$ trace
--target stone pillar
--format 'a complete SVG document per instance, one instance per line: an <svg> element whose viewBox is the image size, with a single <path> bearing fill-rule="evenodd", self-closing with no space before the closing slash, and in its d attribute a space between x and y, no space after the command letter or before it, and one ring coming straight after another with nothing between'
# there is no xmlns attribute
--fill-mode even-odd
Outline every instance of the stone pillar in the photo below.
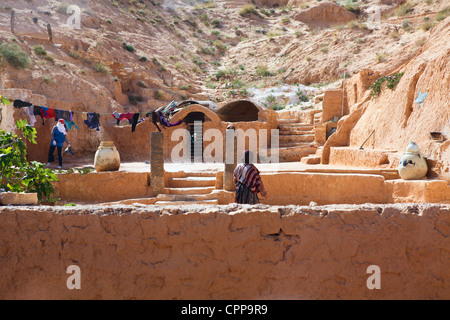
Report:
<svg viewBox="0 0 450 320"><path fill-rule="evenodd" d="M233 180L233 174L237 164L237 138L234 127L231 126L227 128L225 138L225 165L223 179L223 189L227 191L235 191L235 186Z"/></svg>
<svg viewBox="0 0 450 320"><path fill-rule="evenodd" d="M165 185L164 184L164 154L163 150L164 134L161 132L151 132L150 141L151 139L150 158L151 182L152 193L155 195L163 194Z"/></svg>

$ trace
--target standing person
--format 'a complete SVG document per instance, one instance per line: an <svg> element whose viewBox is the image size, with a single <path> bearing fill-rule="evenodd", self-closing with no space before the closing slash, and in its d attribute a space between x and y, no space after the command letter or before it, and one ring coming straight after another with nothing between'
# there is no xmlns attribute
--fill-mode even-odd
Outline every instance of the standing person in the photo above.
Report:
<svg viewBox="0 0 450 320"><path fill-rule="evenodd" d="M236 188L235 199L236 203L247 204L254 204L259 203L259 199L257 194L260 193L264 197L268 197L267 193L262 182L259 171L252 163L252 153L248 150L244 152L243 159L243 163L238 165L235 169L234 174L234 181Z"/></svg>
<svg viewBox="0 0 450 320"><path fill-rule="evenodd" d="M57 148L57 152L59 164L57 168L60 169L62 168L62 150L65 141L70 148L70 144L67 138L67 131L65 127L65 123L64 119L59 119L57 123L53 128L51 134L51 141L48 156L48 160L47 167L54 161L54 154L55 148Z"/></svg>

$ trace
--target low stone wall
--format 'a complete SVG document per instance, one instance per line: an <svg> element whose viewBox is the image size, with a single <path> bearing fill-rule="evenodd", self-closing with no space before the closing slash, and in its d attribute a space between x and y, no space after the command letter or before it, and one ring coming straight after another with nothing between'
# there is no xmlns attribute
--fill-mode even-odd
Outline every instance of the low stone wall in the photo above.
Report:
<svg viewBox="0 0 450 320"><path fill-rule="evenodd" d="M103 202L118 201L133 198L146 198L155 196L152 191L150 176L150 172L147 173L137 172L104 171L106 172L93 172L82 175L78 173L62 174L58 174L58 181L54 182L55 192L55 197L67 202L78 202L91 204Z"/></svg>
<svg viewBox="0 0 450 320"><path fill-rule="evenodd" d="M262 172L261 177L269 195L267 199L261 197L261 203L272 205L307 205L314 202L320 205L338 204L391 203L450 203L450 187L442 180L413 180L407 181L399 179L387 180L380 174L369 174L302 172ZM120 201L132 199L146 199L153 198L153 202L147 200L147 204L155 202L158 192L154 192L151 186L151 180L150 173L115 171L113 172L94 172L82 175L78 173L64 174L58 174L59 181L54 182L56 192L54 196L65 202L71 202L89 204L95 204ZM219 172L216 176L216 189L223 189L223 172ZM234 201L232 197L226 197L218 204L227 204ZM165 177L165 184L168 185L168 178L178 174L166 172Z"/></svg>
<svg viewBox="0 0 450 320"><path fill-rule="evenodd" d="M352 204L375 203L386 203L386 192L384 184L385 180L382 175L360 174L347 174L292 172L278 172L276 173L262 173L261 176L265 187L269 195L269 199L261 199L261 201L267 204L278 205L285 205L289 204L300 205L307 205L312 201L320 205L333 204Z"/></svg>
<svg viewBox="0 0 450 320"><path fill-rule="evenodd" d="M371 204L311 207L240 206L144 207L123 206L33 207L0 207L0 299L450 299L450 237L450 205L372 205ZM75 274L79 274L80 289L68 289L67 283ZM378 277L380 289L368 289L367 282L372 283L371 276ZM368 268L374 265L379 266L379 273L368 273ZM67 272L68 266L78 266L80 273Z"/></svg>

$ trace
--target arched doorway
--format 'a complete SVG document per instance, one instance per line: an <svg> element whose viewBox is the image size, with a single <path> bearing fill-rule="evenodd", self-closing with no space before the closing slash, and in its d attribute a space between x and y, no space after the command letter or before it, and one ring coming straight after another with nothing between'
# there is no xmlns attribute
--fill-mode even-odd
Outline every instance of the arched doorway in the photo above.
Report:
<svg viewBox="0 0 450 320"><path fill-rule="evenodd" d="M204 141L204 135L206 130L211 129L217 129L221 131L225 130L226 126L221 120L215 112L204 106L196 104L192 104L183 108L172 116L171 122L175 122L182 120L185 124L191 138L190 145L191 161L199 162L203 162L205 161L203 153L204 149L208 143Z"/></svg>
<svg viewBox="0 0 450 320"><path fill-rule="evenodd" d="M204 113L195 111L186 115L183 119L187 126L187 130L189 131L191 140L191 162L203 162L204 158L203 157L203 125L206 117Z"/></svg>

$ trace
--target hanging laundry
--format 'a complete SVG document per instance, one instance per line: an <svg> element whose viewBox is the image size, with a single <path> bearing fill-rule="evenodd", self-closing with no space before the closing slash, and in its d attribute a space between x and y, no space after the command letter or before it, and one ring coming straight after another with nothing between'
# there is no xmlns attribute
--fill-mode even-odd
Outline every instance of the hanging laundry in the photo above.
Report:
<svg viewBox="0 0 450 320"><path fill-rule="evenodd" d="M128 120L130 124L132 124L132 120L133 120L134 113L133 113L127 112L129 113L123 113L119 115L119 120L118 118L117 124L119 124L122 120L126 119Z"/></svg>
<svg viewBox="0 0 450 320"><path fill-rule="evenodd" d="M24 110L27 115L29 119L30 125L34 127L35 124L37 120L34 114L34 106L30 106L32 107L25 107Z"/></svg>
<svg viewBox="0 0 450 320"><path fill-rule="evenodd" d="M74 127L78 130L79 130L79 127L72 121L65 121L65 124L67 128L67 130L72 130L73 126Z"/></svg>
<svg viewBox="0 0 450 320"><path fill-rule="evenodd" d="M41 114L43 118L54 118L56 122L57 120L57 118L55 110L56 109L44 107L41 107Z"/></svg>
<svg viewBox="0 0 450 320"><path fill-rule="evenodd" d="M158 118L159 118L157 114L155 113L157 112L151 112L152 119L152 123L156 126L159 132L161 132L161 130L158 125ZM147 117L149 114L151 113L147 113Z"/></svg>
<svg viewBox="0 0 450 320"><path fill-rule="evenodd" d="M167 127L171 127L180 125L183 121L180 120L180 121L174 123L170 123L162 114L161 112L157 112L157 114L159 117L159 121L161 125Z"/></svg>
<svg viewBox="0 0 450 320"><path fill-rule="evenodd" d="M55 110L56 120L63 119L63 115L65 111L63 110L57 109L53 109Z"/></svg>
<svg viewBox="0 0 450 320"><path fill-rule="evenodd" d="M72 128L74 125L76 129L79 130L79 127L74 123L73 118L73 112L71 111L63 111L62 115L62 119L66 120L65 121L66 126L68 130L72 130Z"/></svg>
<svg viewBox="0 0 450 320"><path fill-rule="evenodd" d="M160 132L162 132L161 131L157 123L159 122L163 127L163 128L168 127L172 127L180 125L180 124L184 122L181 120L174 123L170 123L164 116L161 111L155 111L151 112L152 119L152 123L155 124L155 125ZM148 116L151 113L147 113Z"/></svg>
<svg viewBox="0 0 450 320"><path fill-rule="evenodd" d="M137 125L139 121L139 118L140 114L138 113L134 113L133 117L132 118L132 132L134 132Z"/></svg>
<svg viewBox="0 0 450 320"><path fill-rule="evenodd" d="M88 126L89 129L96 129L98 132L100 129L100 122L99 124L100 115L96 113L85 113L83 114L85 121L84 119L84 123Z"/></svg>
<svg viewBox="0 0 450 320"><path fill-rule="evenodd" d="M112 114L113 117L117 120L119 120L120 116L120 115L121 114L116 111L115 110Z"/></svg>
<svg viewBox="0 0 450 320"><path fill-rule="evenodd" d="M44 117L42 115L42 107L40 106L33 106L33 115L36 116L40 116L42 120L42 124L43 126L45 125L44 121Z"/></svg>
<svg viewBox="0 0 450 320"><path fill-rule="evenodd" d="M20 100L16 99L18 100L14 100L13 105L16 108L20 108L33 106L32 105L31 103Z"/></svg>

